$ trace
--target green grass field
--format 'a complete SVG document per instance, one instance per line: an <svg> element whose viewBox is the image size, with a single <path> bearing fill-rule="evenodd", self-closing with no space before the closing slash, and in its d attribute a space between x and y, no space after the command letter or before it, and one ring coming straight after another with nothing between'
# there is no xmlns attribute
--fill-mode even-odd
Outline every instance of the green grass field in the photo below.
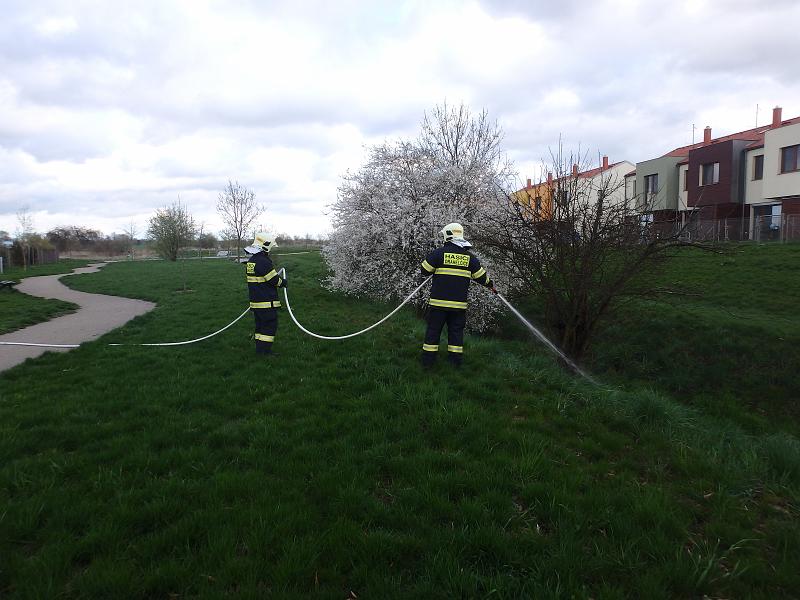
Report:
<svg viewBox="0 0 800 600"><path fill-rule="evenodd" d="M52 299L45 299L31 296L7 289L0 291L0 334L4 334L72 312L78 308L75 304ZM33 266L26 270L20 268L10 269L0 275L1 280L20 280L27 277L69 273L72 269L86 265L86 261L66 259L50 265Z"/></svg>
<svg viewBox="0 0 800 600"><path fill-rule="evenodd" d="M80 290L155 300L159 307L98 341L66 354L49 354L0 375L0 596L13 598L206 597L316 596L329 598L575 597L579 598L794 597L800 589L800 447L792 424L779 425L777 415L793 412L762 413L751 402L755 390L743 386L744 400L729 417L722 409L736 399L709 400L715 387L683 395L667 373L652 378L650 362L628 365L624 360L649 334L607 333L624 340L619 355L603 359L600 344L590 363L607 387L593 388L565 374L535 343L511 330L506 337L468 337L465 369L456 372L443 363L427 374L417 364L424 326L409 309L368 335L342 342L323 342L303 335L282 312L275 357L260 359L253 353L250 318L204 343L178 348L108 348L103 342L158 342L198 337L226 324L245 308L246 290L241 266L221 261L114 263L99 273L68 278ZM392 308L326 292L318 285L324 268L314 254L278 258L289 270L293 308L304 325L323 334L346 333L369 325ZM700 305L695 336L727 326L719 311ZM637 314L624 327L656 321L660 327L682 313L679 299L670 311ZM687 361L658 345L653 356L678 374ZM790 298L771 305L797 327ZM707 264L699 257L692 268L694 283L705 284ZM733 295L722 281L703 290L707 297ZM775 404L789 404L790 390L778 387ZM764 261L791 261L780 247ZM774 293L786 293L793 266ZM747 383L751 375L731 373ZM725 304L732 313L745 307Z"/></svg>
<svg viewBox="0 0 800 600"><path fill-rule="evenodd" d="M669 392L675 398L722 417L733 418L752 431L766 431L778 427L800 436L800 309L800 245L744 245L727 247L721 254L692 250L682 252L659 276L663 284L689 294L681 296L666 295L657 301L635 302L623 318L601 332L590 357L592 367L617 383L650 385Z"/></svg>

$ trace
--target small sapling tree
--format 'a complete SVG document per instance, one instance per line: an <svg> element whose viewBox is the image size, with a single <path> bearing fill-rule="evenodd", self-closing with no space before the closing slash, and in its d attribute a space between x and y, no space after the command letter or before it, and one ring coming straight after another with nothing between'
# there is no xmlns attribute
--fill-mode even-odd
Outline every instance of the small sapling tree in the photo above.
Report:
<svg viewBox="0 0 800 600"><path fill-rule="evenodd" d="M155 214L149 219L148 236L153 242L158 255L167 260L176 261L181 248L192 242L195 236L195 223L186 206L179 200L173 204L157 210Z"/></svg>
<svg viewBox="0 0 800 600"><path fill-rule="evenodd" d="M242 241L254 222L265 210L263 206L256 203L255 192L236 182L229 181L224 190L218 194L217 211L225 225L226 237L232 240L236 239L237 259L241 256Z"/></svg>

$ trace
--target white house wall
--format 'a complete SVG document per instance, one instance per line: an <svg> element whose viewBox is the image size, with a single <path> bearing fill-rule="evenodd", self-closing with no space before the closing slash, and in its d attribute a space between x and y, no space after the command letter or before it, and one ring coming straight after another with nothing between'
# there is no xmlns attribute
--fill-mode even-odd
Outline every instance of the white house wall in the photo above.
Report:
<svg viewBox="0 0 800 600"><path fill-rule="evenodd" d="M635 168L636 166L626 160L592 177L589 184L592 190L600 190L606 181L612 191L607 198L612 203L624 203L626 198L626 193L625 186L626 182L625 175Z"/></svg>
<svg viewBox="0 0 800 600"><path fill-rule="evenodd" d="M765 135L764 156L763 198L768 199L800 195L800 170L788 173L780 173L781 161L781 148L794 145L800 144L800 123L767 131Z"/></svg>
<svg viewBox="0 0 800 600"><path fill-rule="evenodd" d="M678 211L684 211L688 210L688 190L684 190L684 183L686 174L688 171L688 164L680 165L678 171Z"/></svg>
<svg viewBox="0 0 800 600"><path fill-rule="evenodd" d="M745 204L756 204L764 201L764 179L758 180L753 179L755 169L754 164L756 156L764 155L766 148L758 148L747 152L746 156L745 175ZM766 162L764 165L764 177L766 177Z"/></svg>

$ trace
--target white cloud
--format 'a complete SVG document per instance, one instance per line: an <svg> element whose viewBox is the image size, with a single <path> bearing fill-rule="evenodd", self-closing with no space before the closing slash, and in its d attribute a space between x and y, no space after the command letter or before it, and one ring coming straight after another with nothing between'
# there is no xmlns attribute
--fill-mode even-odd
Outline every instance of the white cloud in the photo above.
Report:
<svg viewBox="0 0 800 600"><path fill-rule="evenodd" d="M589 3L509 0L422 2L273 2L147 1L135 3L85 1L70 11L62 2L7 0L0 26L0 229L13 230L18 207L31 205L39 230L74 221L117 232L132 218L142 221L157 207L181 197L209 230L222 227L214 211L217 194L229 177L253 188L268 208L266 228L296 234L323 232L329 225L323 209L334 198L342 173L361 164L365 145L394 137L415 135L424 111L445 100L487 109L506 129L506 145L523 178L561 137L567 146L610 155L613 160L645 160L691 140L691 125L711 125L720 134L750 127L759 103L765 121L772 106L782 104L788 117L800 114L800 65L792 51L800 6L791 0L774 0L756 5L739 0L709 2L687 1L666 5L642 0L611 0Z"/></svg>
<svg viewBox="0 0 800 600"><path fill-rule="evenodd" d="M56 36L70 33L76 30L78 25L76 19L70 15L66 17L50 17L45 19L36 25L35 28L37 32L44 36Z"/></svg>

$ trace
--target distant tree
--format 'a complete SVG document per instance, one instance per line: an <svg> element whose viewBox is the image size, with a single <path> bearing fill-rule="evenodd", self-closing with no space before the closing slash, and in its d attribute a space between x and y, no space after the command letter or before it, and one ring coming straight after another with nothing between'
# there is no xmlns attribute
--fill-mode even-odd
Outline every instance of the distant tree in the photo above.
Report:
<svg viewBox="0 0 800 600"><path fill-rule="evenodd" d="M217 211L226 226L227 237L236 240L237 258L241 256L242 241L253 223L264 211L264 206L256 204L254 192L241 185L238 181L234 183L229 180L224 190L218 194Z"/></svg>
<svg viewBox="0 0 800 600"><path fill-rule="evenodd" d="M213 233L208 232L202 234L198 236L197 242L200 248L205 249L212 249L217 247L218 243L218 239Z"/></svg>
<svg viewBox="0 0 800 600"><path fill-rule="evenodd" d="M138 228L135 222L132 219L123 229L124 234L128 237L129 243L129 248L130 258L134 259L135 255L135 251L134 247L136 243L136 237L138 233Z"/></svg>
<svg viewBox="0 0 800 600"><path fill-rule="evenodd" d="M95 248L98 243L102 238L102 234L96 230L80 226L72 225L68 226L59 226L47 232L47 239L61 252L72 252L73 250L82 249Z"/></svg>
<svg viewBox="0 0 800 600"><path fill-rule="evenodd" d="M26 206L19 209L16 214L18 224L15 237L21 249L22 255L23 268L27 271L30 255L30 247L31 239L34 234L33 218L30 212L30 208Z"/></svg>
<svg viewBox="0 0 800 600"><path fill-rule="evenodd" d="M71 233L67 227L57 227L47 232L46 236L51 243L61 252L66 252L71 251L71 244L72 240Z"/></svg>
<svg viewBox="0 0 800 600"><path fill-rule="evenodd" d="M173 204L157 210L155 214L150 219L147 234L152 241L157 252L161 257L171 261L176 261L180 249L190 244L195 236L195 224L193 218L186 207L179 200Z"/></svg>

